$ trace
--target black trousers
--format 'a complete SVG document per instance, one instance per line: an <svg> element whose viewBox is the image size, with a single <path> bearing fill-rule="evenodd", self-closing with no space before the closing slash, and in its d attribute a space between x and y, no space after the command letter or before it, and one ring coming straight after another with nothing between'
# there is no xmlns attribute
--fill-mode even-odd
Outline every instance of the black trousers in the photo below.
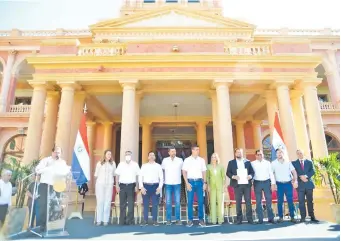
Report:
<svg viewBox="0 0 341 241"><path fill-rule="evenodd" d="M262 201L263 191L265 196L267 212L268 216L268 220L273 220L274 216L272 208L272 197L271 184L270 180L263 181L259 181L255 180L254 183L254 187L256 198L256 210L259 221L263 221L263 214Z"/></svg>
<svg viewBox="0 0 341 241"><path fill-rule="evenodd" d="M246 216L248 221L252 221L252 214L251 195L251 188L250 186L246 184L247 185L239 185L235 187L234 188L236 203L236 209L237 217L237 221L240 222L243 220L242 207L242 199L244 195L244 199L246 207Z"/></svg>
<svg viewBox="0 0 341 241"><path fill-rule="evenodd" d="M1 204L0 207L0 228L2 227L5 222L6 217L8 209L8 204Z"/></svg>
<svg viewBox="0 0 341 241"><path fill-rule="evenodd" d="M301 217L303 220L306 216L306 209L305 202L307 202L308 213L311 218L315 218L314 212L313 201L313 189L307 189L303 188L305 189L297 189L298 192L299 206Z"/></svg>
<svg viewBox="0 0 341 241"><path fill-rule="evenodd" d="M40 183L39 186L39 195L40 193L39 202L39 208L38 221L36 226L40 226L41 230L45 231L46 227L47 215L48 194L48 187L49 185L44 183ZM50 190L54 187L50 186Z"/></svg>
<svg viewBox="0 0 341 241"><path fill-rule="evenodd" d="M119 222L121 225L128 224L133 224L134 222L134 212L135 192L135 188L136 184L134 183L128 184L124 184L120 183L119 185L120 189L119 197L120 201L120 215ZM128 207L128 215L126 215L127 211L127 205Z"/></svg>

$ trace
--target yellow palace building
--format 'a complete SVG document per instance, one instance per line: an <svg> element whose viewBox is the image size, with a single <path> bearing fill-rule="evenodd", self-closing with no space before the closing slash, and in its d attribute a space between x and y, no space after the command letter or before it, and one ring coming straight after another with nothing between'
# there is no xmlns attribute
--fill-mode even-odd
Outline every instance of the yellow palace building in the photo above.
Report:
<svg viewBox="0 0 341 241"><path fill-rule="evenodd" d="M303 149L308 157L324 157L330 152L339 151L340 129L339 107L340 99L340 39L339 30L325 29L260 29L251 23L242 22L222 16L221 1L195 0L126 0L121 10L121 17L92 24L88 29L70 30L65 29L22 31L15 29L0 32L0 71L1 75L0 122L0 154L3 161L13 156L25 163L50 154L55 143L62 147L65 159L70 163L75 140L84 105L87 110L87 128L91 157L91 170L93 174L95 164L102 156L105 149L112 149L117 163L126 150L132 150L134 159L142 163L146 161L147 153L151 150L155 150L159 160L165 156L170 145L176 146L179 156L184 157L190 155L190 144L199 143L201 155L207 160L214 151L219 153L223 165L233 158L235 146L243 148L247 157L253 161L255 149L263 148L267 156L271 147L271 136L276 110L279 114L283 134L291 160L296 158L295 151L299 148Z"/></svg>

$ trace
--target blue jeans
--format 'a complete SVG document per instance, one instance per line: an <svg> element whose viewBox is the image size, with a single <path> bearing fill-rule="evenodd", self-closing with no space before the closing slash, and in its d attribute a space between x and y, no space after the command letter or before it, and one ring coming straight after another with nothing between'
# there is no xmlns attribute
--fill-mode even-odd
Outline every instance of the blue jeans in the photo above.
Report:
<svg viewBox="0 0 341 241"><path fill-rule="evenodd" d="M188 179L188 180L192 187L192 190L187 192L188 201L187 199L188 216L188 221L193 221L193 208L194 194L195 192L197 196L198 208L198 218L199 220L203 220L204 218L204 205L203 186L203 179L197 180Z"/></svg>
<svg viewBox="0 0 341 241"><path fill-rule="evenodd" d="M153 221L157 221L158 211L159 199L160 195L158 194L156 194L156 189L158 188L159 184L147 185L149 184L144 184L144 188L146 189L146 195L142 195L143 200L144 212L144 220L147 221L148 221L148 213L149 209L150 199L152 200L152 219Z"/></svg>
<svg viewBox="0 0 341 241"><path fill-rule="evenodd" d="M180 220L180 200L181 188L181 184L171 185L166 184L165 186L166 194L166 219L167 221L171 221L172 213L173 193L174 194L175 210L175 216L177 221Z"/></svg>
<svg viewBox="0 0 341 241"><path fill-rule="evenodd" d="M293 187L291 182L283 183L276 182L277 188L278 204L277 202L278 210L278 214L279 218L283 218L283 211L284 195L285 193L286 198L289 208L290 217L293 218L295 217L295 211L293 201Z"/></svg>

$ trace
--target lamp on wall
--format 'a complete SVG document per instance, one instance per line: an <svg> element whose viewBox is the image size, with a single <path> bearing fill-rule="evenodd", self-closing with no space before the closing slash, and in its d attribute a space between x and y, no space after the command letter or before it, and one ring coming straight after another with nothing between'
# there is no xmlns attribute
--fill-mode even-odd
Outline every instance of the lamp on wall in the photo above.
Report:
<svg viewBox="0 0 341 241"><path fill-rule="evenodd" d="M179 103L173 103L174 113L175 124L175 128L171 129L170 130L173 136L172 138L173 140L171 141L171 145L175 147L182 146L183 142L180 140L179 139L176 134L177 130L178 115L178 111Z"/></svg>

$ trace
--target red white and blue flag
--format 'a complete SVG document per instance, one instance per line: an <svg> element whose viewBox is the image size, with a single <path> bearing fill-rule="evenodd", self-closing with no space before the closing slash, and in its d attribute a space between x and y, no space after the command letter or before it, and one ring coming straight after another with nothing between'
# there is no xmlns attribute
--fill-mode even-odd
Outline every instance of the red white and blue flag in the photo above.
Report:
<svg viewBox="0 0 341 241"><path fill-rule="evenodd" d="M272 161L276 159L277 159L276 154L276 149L280 148L283 149L284 159L289 160L288 158L288 154L286 146L284 140L280 124L279 115L278 117L278 112L276 112L275 117L274 124L274 128L272 138L272 142L271 159Z"/></svg>
<svg viewBox="0 0 341 241"><path fill-rule="evenodd" d="M86 118L85 113L82 116L80 123L79 131L78 131L73 151L72 164L72 169L73 177L77 184L79 186L90 181L90 155L87 136Z"/></svg>

